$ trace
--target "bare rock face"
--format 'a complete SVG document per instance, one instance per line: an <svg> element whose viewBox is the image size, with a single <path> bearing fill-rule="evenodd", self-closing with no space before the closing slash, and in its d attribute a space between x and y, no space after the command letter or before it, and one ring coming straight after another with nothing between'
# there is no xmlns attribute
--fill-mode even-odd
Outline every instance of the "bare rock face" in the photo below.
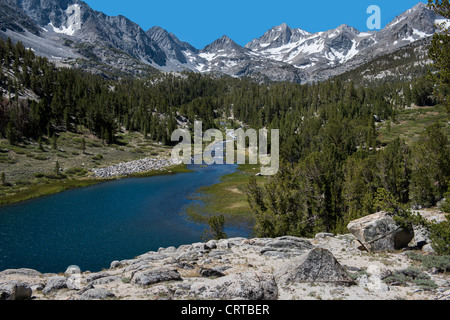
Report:
<svg viewBox="0 0 450 320"><path fill-rule="evenodd" d="M342 265L338 262L331 252L322 248L316 248L310 251L309 251L299 258L292 261L275 271L274 276L278 284L289 284L297 282L304 283L334 283L344 285L352 285L354 282Z"/></svg>
<svg viewBox="0 0 450 320"><path fill-rule="evenodd" d="M402 249L408 245L414 237L414 230L405 230L396 224L392 216L386 212L380 212L367 216L357 220L352 221L347 227L368 252L381 251L389 251Z"/></svg>

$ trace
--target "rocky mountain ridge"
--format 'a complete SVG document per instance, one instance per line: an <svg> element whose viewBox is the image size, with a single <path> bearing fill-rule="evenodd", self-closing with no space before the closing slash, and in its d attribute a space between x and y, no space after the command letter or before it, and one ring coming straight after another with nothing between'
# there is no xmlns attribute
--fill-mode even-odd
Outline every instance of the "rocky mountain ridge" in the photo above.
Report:
<svg viewBox="0 0 450 320"><path fill-rule="evenodd" d="M81 0L0 0L0 5L6 8L0 26L0 37L10 37L15 41L22 41L26 47L31 47L39 54L64 65L79 67L103 74L113 73L118 70L119 74L146 75L160 71L167 72L178 72L186 70L203 73L220 73L236 77L248 76L263 79L277 81L309 82L326 79L354 68L381 55L392 52L404 46L433 35L436 31L435 23L446 21L420 3L397 17L382 30L375 32L361 32L345 24L324 32L312 33L299 29L294 29L285 24L272 28L259 38L253 40L243 47L237 44L230 37L224 36L202 49L198 49L187 43L180 40L173 34L159 27L154 27L145 32L140 26L123 16L111 17L94 10Z"/></svg>

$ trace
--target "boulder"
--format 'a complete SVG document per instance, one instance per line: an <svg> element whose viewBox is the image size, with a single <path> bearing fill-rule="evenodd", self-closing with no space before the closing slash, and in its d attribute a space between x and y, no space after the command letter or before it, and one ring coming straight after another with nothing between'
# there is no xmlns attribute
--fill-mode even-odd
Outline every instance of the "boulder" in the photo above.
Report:
<svg viewBox="0 0 450 320"><path fill-rule="evenodd" d="M261 255L274 256L281 258L288 258L289 254L296 255L301 255L306 250L310 250L315 247L307 240L294 237L287 236L285 237L281 237L268 242L266 244L260 251Z"/></svg>
<svg viewBox="0 0 450 320"><path fill-rule="evenodd" d="M195 282L190 288L190 296L199 297L203 299L224 299L226 300L241 299L253 301L264 300L276 300L278 296L278 287L272 274L255 272L244 272L242 273L234 274L213 280L208 280Z"/></svg>
<svg viewBox="0 0 450 320"><path fill-rule="evenodd" d="M116 281L120 281L121 279L121 277L119 276L109 276L100 278L97 279L92 281L91 284L95 286L96 285L102 285L110 283Z"/></svg>
<svg viewBox="0 0 450 320"><path fill-rule="evenodd" d="M307 240L299 238L291 237L285 236L287 237L281 237L267 243L266 247L273 248L290 249L305 250L309 250L313 248L314 246Z"/></svg>
<svg viewBox="0 0 450 320"><path fill-rule="evenodd" d="M68 276L66 280L66 285L69 290L80 290L81 288L81 268L75 265L72 265L67 268L65 272L65 275L69 275Z"/></svg>
<svg viewBox="0 0 450 320"><path fill-rule="evenodd" d="M345 269L336 259L330 251L322 248L316 248L307 252L300 257L289 262L279 268L274 272L274 276L278 284L305 283L334 283L342 285L350 285L355 284L354 280L350 277Z"/></svg>
<svg viewBox="0 0 450 320"><path fill-rule="evenodd" d="M120 261L116 260L112 262L110 266L110 269L116 269L121 267L122 265L122 263Z"/></svg>
<svg viewBox="0 0 450 320"><path fill-rule="evenodd" d="M176 269L167 268L162 266L161 268L157 268L146 271L141 272L137 272L133 274L132 281L135 284L143 286L151 285L157 283L168 281L183 281L180 275Z"/></svg>
<svg viewBox="0 0 450 320"><path fill-rule="evenodd" d="M85 291L81 296L81 300L103 300L116 297L115 296L115 295L107 290L103 288L95 288Z"/></svg>
<svg viewBox="0 0 450 320"><path fill-rule="evenodd" d="M40 277L43 275L40 272L32 269L23 268L21 269L8 269L0 272L0 276L5 275L12 275L28 277Z"/></svg>
<svg viewBox="0 0 450 320"><path fill-rule="evenodd" d="M60 276L56 276L51 278L47 281L45 288L42 291L44 295L51 293L51 292L65 288L67 288L67 278L65 277Z"/></svg>
<svg viewBox="0 0 450 320"><path fill-rule="evenodd" d="M32 289L28 284L17 281L10 281L6 282L0 283L0 300L30 300L32 296Z"/></svg>
<svg viewBox="0 0 450 320"><path fill-rule="evenodd" d="M71 266L70 266L66 269L65 274L68 275L81 274L81 270L79 266L73 265Z"/></svg>
<svg viewBox="0 0 450 320"><path fill-rule="evenodd" d="M407 247L408 245L414 237L414 230L405 230L396 224L392 216L386 212L379 212L353 221L347 226L350 231L368 252L387 251L398 250Z"/></svg>
<svg viewBox="0 0 450 320"><path fill-rule="evenodd" d="M225 274L219 270L218 270L214 268L210 269L211 268L200 268L199 273L200 276L205 277L221 277L225 276Z"/></svg>

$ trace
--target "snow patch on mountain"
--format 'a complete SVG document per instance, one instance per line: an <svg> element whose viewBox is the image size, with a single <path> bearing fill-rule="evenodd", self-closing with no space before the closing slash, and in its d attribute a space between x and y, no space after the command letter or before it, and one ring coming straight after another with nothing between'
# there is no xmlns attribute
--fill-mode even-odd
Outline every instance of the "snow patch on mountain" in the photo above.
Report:
<svg viewBox="0 0 450 320"><path fill-rule="evenodd" d="M49 25L54 32L67 35L72 36L74 35L76 31L80 30L82 28L81 17L81 9L79 5L80 4L75 4L68 6L68 7L65 12L67 19L65 25L64 24L60 27L59 28L54 26L52 22L49 23Z"/></svg>

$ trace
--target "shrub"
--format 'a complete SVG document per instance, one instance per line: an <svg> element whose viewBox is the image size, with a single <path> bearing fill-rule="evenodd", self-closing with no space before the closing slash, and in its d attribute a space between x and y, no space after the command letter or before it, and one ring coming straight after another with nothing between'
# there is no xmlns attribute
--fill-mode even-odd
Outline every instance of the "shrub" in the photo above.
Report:
<svg viewBox="0 0 450 320"><path fill-rule="evenodd" d="M448 190L444 195L445 199L442 203L441 206L441 210L446 213L450 213L450 186Z"/></svg>
<svg viewBox="0 0 450 320"><path fill-rule="evenodd" d="M430 239L432 242L432 246L436 253L440 255L450 255L450 222L448 220L438 224L432 224L429 229L430 231Z"/></svg>
<svg viewBox="0 0 450 320"><path fill-rule="evenodd" d="M419 286L424 289L432 289L438 286L431 280L430 276L426 274L419 269L414 267L409 267L409 268L401 270L396 271L385 279L383 280L388 284L403 285L407 285L407 283L413 283Z"/></svg>
<svg viewBox="0 0 450 320"><path fill-rule="evenodd" d="M99 154L93 157L92 158L92 159L97 161L98 160L102 160L103 159L103 155Z"/></svg>
<svg viewBox="0 0 450 320"><path fill-rule="evenodd" d="M450 271L450 255L444 255L440 256L436 255L424 255L414 252L410 252L407 254L409 258L417 261L421 261L422 267L428 270L430 269L434 269L439 272L446 272Z"/></svg>
<svg viewBox="0 0 450 320"><path fill-rule="evenodd" d="M100 148L102 147L102 144L97 142L91 141L88 143L90 145L88 146Z"/></svg>
<svg viewBox="0 0 450 320"><path fill-rule="evenodd" d="M75 168L70 168L65 171L65 174L70 175L83 176L89 172L85 169L83 168L73 167Z"/></svg>
<svg viewBox="0 0 450 320"><path fill-rule="evenodd" d="M213 216L208 219L209 230L205 230L205 232L203 236L202 235L202 240L206 242L212 239L219 240L228 238L225 232L224 231L225 219L223 215L218 215L220 216Z"/></svg>
<svg viewBox="0 0 450 320"><path fill-rule="evenodd" d="M36 173L34 176L39 179L40 178L45 178L51 180L61 180L66 178L66 175L60 173L59 175L58 175L54 173Z"/></svg>
<svg viewBox="0 0 450 320"><path fill-rule="evenodd" d="M35 155L33 158L33 159L43 161L48 160L48 157L43 155Z"/></svg>
<svg viewBox="0 0 450 320"><path fill-rule="evenodd" d="M28 180L17 180L15 184L19 186L24 186L32 184L32 181Z"/></svg>

